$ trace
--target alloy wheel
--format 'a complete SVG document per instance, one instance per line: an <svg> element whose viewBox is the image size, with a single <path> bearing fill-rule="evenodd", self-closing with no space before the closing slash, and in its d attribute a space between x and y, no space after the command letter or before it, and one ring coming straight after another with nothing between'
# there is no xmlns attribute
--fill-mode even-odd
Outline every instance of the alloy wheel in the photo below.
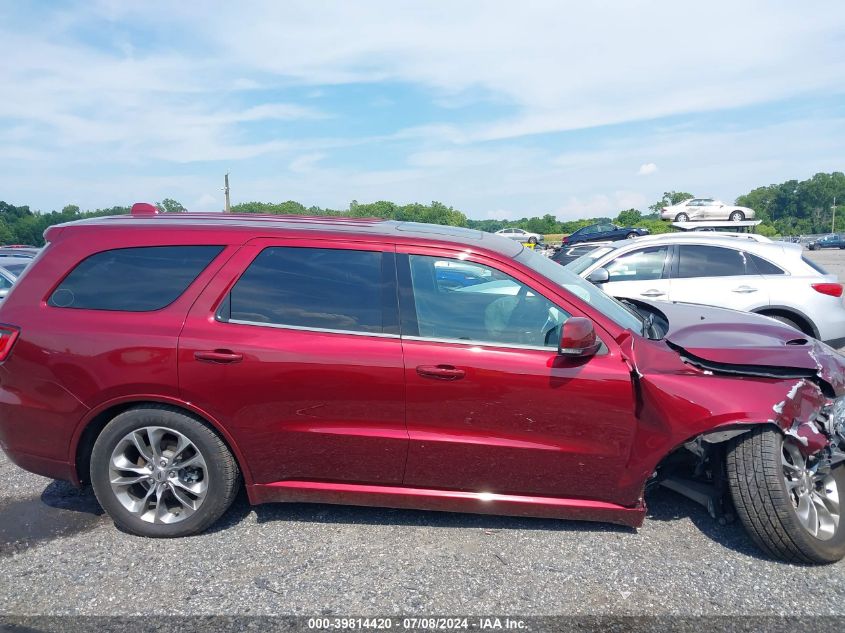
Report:
<svg viewBox="0 0 845 633"><path fill-rule="evenodd" d="M195 444L183 434L173 429L157 426L147 426L130 431L116 444L109 461L109 479L112 491L119 502L130 512L146 522L160 524L177 523L190 517L205 500L208 488L208 469L205 459Z"/></svg>
<svg viewBox="0 0 845 633"><path fill-rule="evenodd" d="M789 441L784 441L782 451L782 466L784 481L794 509L801 525L809 534L823 541L832 539L837 531L840 519L840 506L838 486L828 466L819 461L805 458L796 445Z"/></svg>

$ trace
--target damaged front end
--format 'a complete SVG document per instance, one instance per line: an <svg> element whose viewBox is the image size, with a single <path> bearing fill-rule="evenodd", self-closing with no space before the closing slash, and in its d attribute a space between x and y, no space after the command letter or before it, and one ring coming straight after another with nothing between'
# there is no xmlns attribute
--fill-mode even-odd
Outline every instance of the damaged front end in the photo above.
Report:
<svg viewBox="0 0 845 633"><path fill-rule="evenodd" d="M663 485L704 505L714 519L731 520L724 470L726 448L731 440L763 425L776 427L814 472L825 473L845 461L845 359L829 347L767 318L692 305L660 305L667 314L666 322L671 324L660 341L631 338L622 343L623 354L631 369L640 426L638 441L644 449L665 441L668 451L656 464L633 456L630 466L648 469L646 486Z"/></svg>

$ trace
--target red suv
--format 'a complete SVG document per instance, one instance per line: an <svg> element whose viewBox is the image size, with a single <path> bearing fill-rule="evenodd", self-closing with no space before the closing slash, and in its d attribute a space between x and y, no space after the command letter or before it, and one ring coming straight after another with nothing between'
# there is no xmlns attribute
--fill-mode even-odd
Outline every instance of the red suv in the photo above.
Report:
<svg viewBox="0 0 845 633"><path fill-rule="evenodd" d="M0 444L19 466L46 476L91 484L102 506L122 529L154 538L185 535L206 529L224 513L243 484L251 502L310 501L607 521L635 527L645 519L645 488L661 483L706 503L714 515L736 512L756 543L772 556L792 561L826 563L845 556L839 493L845 489L845 362L833 349L767 317L679 303L623 305L541 255L511 240L467 229L367 219L205 214L155 214L151 206L138 204L131 215L87 220L48 228L47 245L0 306Z"/></svg>

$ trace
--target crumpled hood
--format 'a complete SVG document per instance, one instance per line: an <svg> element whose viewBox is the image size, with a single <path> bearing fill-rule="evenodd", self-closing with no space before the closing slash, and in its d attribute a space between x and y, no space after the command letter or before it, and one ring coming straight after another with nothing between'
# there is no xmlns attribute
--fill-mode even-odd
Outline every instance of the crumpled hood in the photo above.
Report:
<svg viewBox="0 0 845 633"><path fill-rule="evenodd" d="M667 343L694 361L702 361L707 369L719 370L721 366L730 373L762 374L759 370L770 368L775 375L789 369L799 370L796 375L816 375L832 386L837 395L845 392L845 358L828 346L770 318L754 314L693 304L659 303L659 309L668 317L669 329L665 337Z"/></svg>

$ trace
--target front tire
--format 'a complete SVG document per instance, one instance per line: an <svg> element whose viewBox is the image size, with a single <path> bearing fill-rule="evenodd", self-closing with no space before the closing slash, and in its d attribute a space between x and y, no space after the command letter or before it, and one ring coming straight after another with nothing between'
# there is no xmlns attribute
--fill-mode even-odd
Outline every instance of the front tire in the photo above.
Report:
<svg viewBox="0 0 845 633"><path fill-rule="evenodd" d="M639 237L639 236L640 235L635 232L631 232L626 235L626 239L633 239Z"/></svg>
<svg viewBox="0 0 845 633"><path fill-rule="evenodd" d="M743 212L737 210L737 211L732 212L729 216L729 220L735 222L744 221L745 217Z"/></svg>
<svg viewBox="0 0 845 633"><path fill-rule="evenodd" d="M760 428L741 435L730 443L727 453L726 467L730 491L738 514L747 532L758 547L772 557L789 562L823 564L835 562L845 557L845 527L841 520L839 493L845 490L845 467L841 464L824 472L817 461L803 456L792 439L771 428Z"/></svg>
<svg viewBox="0 0 845 633"><path fill-rule="evenodd" d="M91 457L91 481L97 500L119 528L136 535L160 538L185 536L201 532L213 524L231 505L240 487L240 474L235 459L221 438L206 424L182 412L160 405L148 405L130 409L120 414L108 423L96 440Z"/></svg>
<svg viewBox="0 0 845 633"><path fill-rule="evenodd" d="M528 243L534 245L536 245L538 242L537 238L532 236L528 239Z"/></svg>

